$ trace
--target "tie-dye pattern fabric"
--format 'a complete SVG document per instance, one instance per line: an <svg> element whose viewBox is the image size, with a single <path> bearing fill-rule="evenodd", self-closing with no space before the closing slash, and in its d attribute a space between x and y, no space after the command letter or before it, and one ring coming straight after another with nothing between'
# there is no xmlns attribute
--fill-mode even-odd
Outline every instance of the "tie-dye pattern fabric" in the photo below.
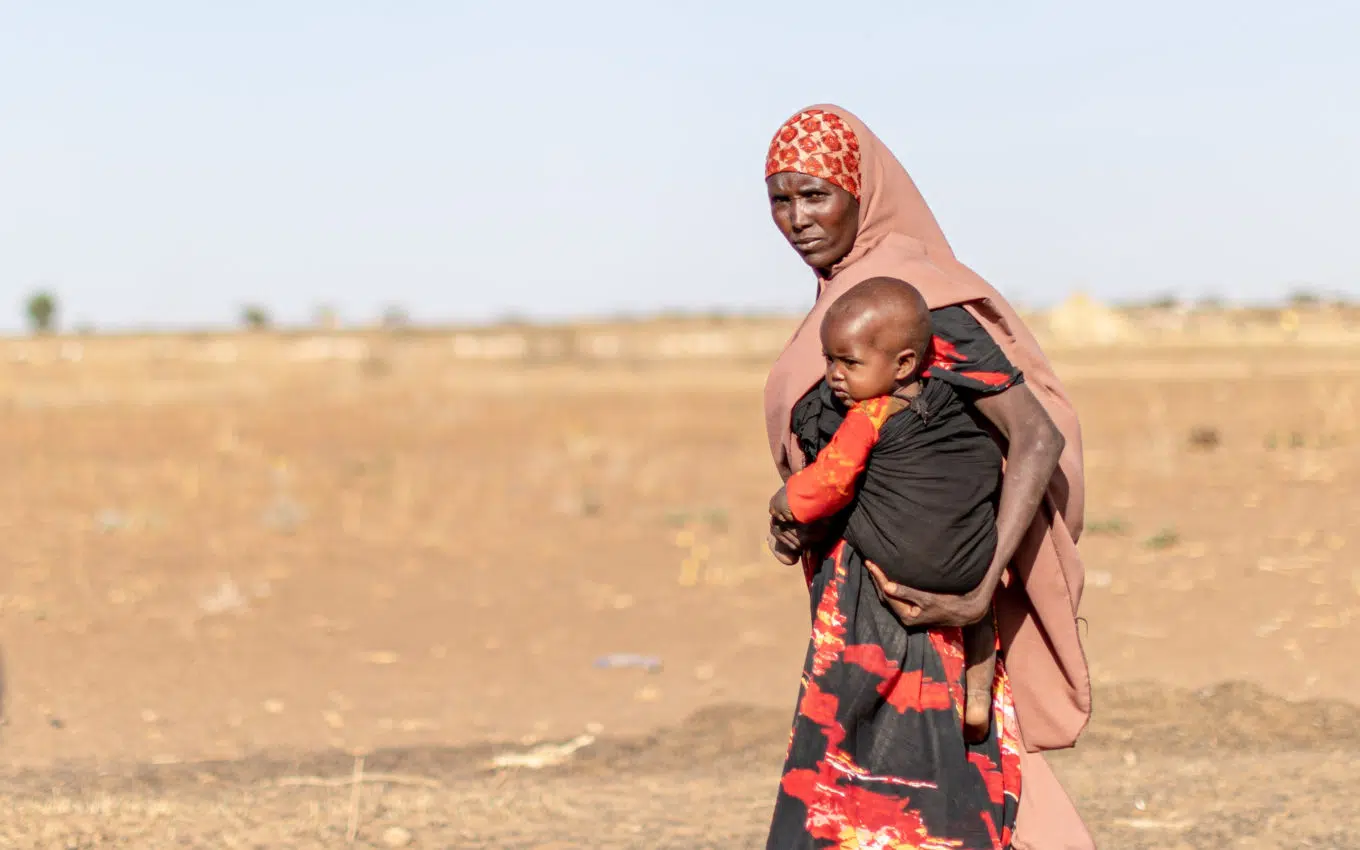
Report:
<svg viewBox="0 0 1360 850"><path fill-rule="evenodd" d="M880 601L857 552L842 542L820 565L811 580L813 626L790 742L766 850L1003 850L1010 846L1020 795L1020 741L1004 663L998 659L992 731L984 743L967 745L962 732L964 653L960 628L906 630Z"/></svg>

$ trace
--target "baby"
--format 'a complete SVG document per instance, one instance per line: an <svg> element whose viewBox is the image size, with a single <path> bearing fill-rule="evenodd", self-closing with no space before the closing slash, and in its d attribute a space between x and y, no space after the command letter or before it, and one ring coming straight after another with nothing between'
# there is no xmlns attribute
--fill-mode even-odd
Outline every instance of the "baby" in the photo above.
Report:
<svg viewBox="0 0 1360 850"><path fill-rule="evenodd" d="M964 594L978 587L996 553L995 512L1001 477L1001 453L995 442L974 420L948 382L922 376L930 359L932 337L930 312L919 291L905 282L890 278L873 278L854 286L829 307L820 330L827 366L825 382L817 388L824 402L812 422L794 423L808 466L792 476L770 501L770 512L779 522L805 524L834 517L844 524L843 539L897 583L931 593ZM994 625L990 617L965 629L965 731L970 741L985 739L990 727L996 658Z"/></svg>

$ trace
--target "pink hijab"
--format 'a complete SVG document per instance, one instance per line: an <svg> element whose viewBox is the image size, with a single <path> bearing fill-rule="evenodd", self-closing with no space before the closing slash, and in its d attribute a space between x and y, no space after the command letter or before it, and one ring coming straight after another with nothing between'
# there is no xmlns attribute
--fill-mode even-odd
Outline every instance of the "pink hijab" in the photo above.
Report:
<svg viewBox="0 0 1360 850"><path fill-rule="evenodd" d="M898 160L858 118L840 107L822 104L801 111L782 126L771 145L765 175L790 171L818 176L844 188L859 200L859 229L852 249L820 283L817 300L772 368L765 387L766 426L774 461L785 479L804 464L789 426L793 407L824 375L819 326L829 305L855 284L878 275L904 279L918 288L932 309L963 304L1026 377L1026 383L1066 438L1065 448L1043 504L1010 564L1017 580L999 589L995 601L1001 637L1027 757L1022 762L1023 787L1015 847L1086 848L1094 846L1071 803L1038 752L1073 746L1090 717L1090 677L1075 620L1085 577L1076 544L1083 521L1084 487L1080 428L1074 408L1039 346L1012 307L991 285L957 259L919 190Z"/></svg>

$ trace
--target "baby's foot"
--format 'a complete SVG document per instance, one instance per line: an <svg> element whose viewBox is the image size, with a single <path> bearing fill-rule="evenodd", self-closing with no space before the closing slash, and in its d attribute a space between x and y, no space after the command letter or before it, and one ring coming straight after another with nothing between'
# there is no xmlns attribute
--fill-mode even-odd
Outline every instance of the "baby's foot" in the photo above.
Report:
<svg viewBox="0 0 1360 850"><path fill-rule="evenodd" d="M990 731L992 712L991 694L989 690L970 690L966 694L964 717L964 729L966 742L975 744L980 743L986 739Z"/></svg>

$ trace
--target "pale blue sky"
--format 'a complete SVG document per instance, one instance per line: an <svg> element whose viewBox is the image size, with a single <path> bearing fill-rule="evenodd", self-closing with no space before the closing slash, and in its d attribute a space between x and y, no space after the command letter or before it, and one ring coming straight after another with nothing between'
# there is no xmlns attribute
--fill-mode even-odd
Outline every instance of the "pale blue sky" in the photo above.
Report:
<svg viewBox="0 0 1360 850"><path fill-rule="evenodd" d="M307 321L318 304L333 303L346 321L368 321L394 301L422 321L472 321L513 313L529 316L603 315L665 308L796 309L808 303L812 281L767 219L761 173L768 136L793 109L827 99L857 111L897 153L918 181L962 258L1022 304L1046 303L1080 287L1110 299L1175 291L1250 300L1275 298L1297 284L1360 295L1360 5L1352 2L880 2L498 3L302 0L215 3L178 0L0 0L0 330L21 327L24 295L43 283L60 293L65 321L122 327L233 324L244 301L265 302L280 321Z"/></svg>

